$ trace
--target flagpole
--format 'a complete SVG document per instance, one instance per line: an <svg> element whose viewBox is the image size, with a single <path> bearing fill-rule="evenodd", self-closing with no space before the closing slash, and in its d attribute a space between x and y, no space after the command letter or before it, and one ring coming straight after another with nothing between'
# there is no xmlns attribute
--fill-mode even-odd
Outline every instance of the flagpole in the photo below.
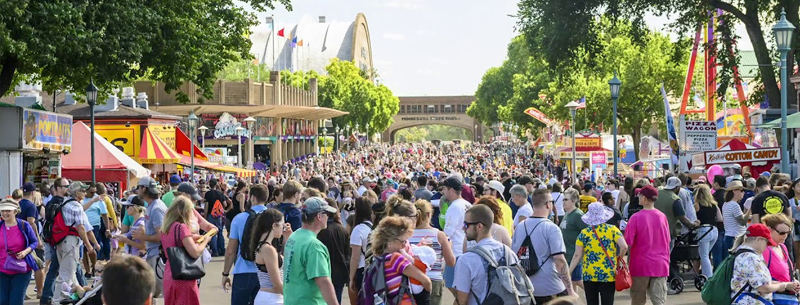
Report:
<svg viewBox="0 0 800 305"><path fill-rule="evenodd" d="M276 52L275 50L276 42L275 28L274 13L271 18L271 23L272 31L271 29L272 43L272 47L273 51L272 58L272 63L271 63L273 72L274 71L276 71L276 58L275 60Z"/></svg>

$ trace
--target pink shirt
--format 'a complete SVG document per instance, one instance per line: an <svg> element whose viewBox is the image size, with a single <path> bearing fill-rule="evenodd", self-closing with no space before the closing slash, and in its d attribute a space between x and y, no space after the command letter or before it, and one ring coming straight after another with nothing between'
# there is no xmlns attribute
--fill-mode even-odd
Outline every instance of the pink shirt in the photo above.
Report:
<svg viewBox="0 0 800 305"><path fill-rule="evenodd" d="M786 260L787 256L787 251L785 245L781 244L779 245L781 250L784 254L784 259L781 258L772 247L767 247L765 251L762 254L764 260L768 267L772 279L782 282L787 282L791 281L789 271L790 267L788 261Z"/></svg>
<svg viewBox="0 0 800 305"><path fill-rule="evenodd" d="M667 277L669 274L669 267L670 257L669 252L670 236L668 222L666 216L660 211L654 209L652 210L642 210L634 214L630 219L628 223L624 234L626 242L630 245L629 266L631 276L648 277Z"/></svg>
<svg viewBox="0 0 800 305"><path fill-rule="evenodd" d="M13 253L20 252L26 248L26 242L25 237L20 229L19 225L7 227L3 224L0 228L1 232L0 233L0 272L7 274L15 274L3 268L7 259L9 250ZM31 271L30 267L28 267L28 271ZM8 250L6 247L6 242L8 246Z"/></svg>

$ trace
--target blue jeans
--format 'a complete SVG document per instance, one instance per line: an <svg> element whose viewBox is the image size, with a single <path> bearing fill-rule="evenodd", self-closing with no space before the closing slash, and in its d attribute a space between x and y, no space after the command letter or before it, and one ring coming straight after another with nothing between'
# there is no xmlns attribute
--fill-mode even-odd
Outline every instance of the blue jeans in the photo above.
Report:
<svg viewBox="0 0 800 305"><path fill-rule="evenodd" d="M93 226L93 233L101 247L101 251L97 251L97 260L110 260L110 240L106 237L105 232L105 226L102 224L98 226Z"/></svg>
<svg viewBox="0 0 800 305"><path fill-rule="evenodd" d="M731 248L732 248L735 241L736 237L732 236L725 236L724 239L723 246L725 250L725 253L723 259L728 256L730 252L729 252Z"/></svg>
<svg viewBox="0 0 800 305"><path fill-rule="evenodd" d="M0 294L0 305L12 305L23 304L25 296L31 278L32 270L27 273L10 275L0 272L0 289L4 292Z"/></svg>
<svg viewBox="0 0 800 305"><path fill-rule="evenodd" d="M340 284L338 285L334 284L334 290L339 304L340 303L341 305L341 300L344 286L346 285L344 284Z"/></svg>
<svg viewBox="0 0 800 305"><path fill-rule="evenodd" d="M210 223L214 225L218 228L218 233L213 237L209 243L211 250L212 256L224 256L226 251L225 246L225 242L223 232L224 222L223 218L219 217L215 217L208 215L206 220Z"/></svg>
<svg viewBox="0 0 800 305"><path fill-rule="evenodd" d="M58 275L60 266L57 255L56 250L52 248L51 255L51 262L49 268L46 275L41 298L40 303L49 303L52 299L54 293L55 287L55 282ZM81 264L77 264L76 276L78 283L82 286L86 286L86 282L84 276ZM44 246L53 248L49 245ZM59 289L60 292L60 286Z"/></svg>
<svg viewBox="0 0 800 305"><path fill-rule="evenodd" d="M260 288L259 281L256 273L241 273L239 274L234 274L231 292L231 305L253 305L256 296Z"/></svg>
<svg viewBox="0 0 800 305"><path fill-rule="evenodd" d="M698 244L698 249L700 257L702 274L709 278L713 275L713 270L712 263L710 259L710 253L718 238L717 227L705 227L698 230L697 237L707 234L701 239L697 240Z"/></svg>
<svg viewBox="0 0 800 305"><path fill-rule="evenodd" d="M727 249L724 249L724 245L725 231L718 229L717 237L718 237L713 246L711 251L712 255L712 259L713 267L717 268L722 261L729 255Z"/></svg>

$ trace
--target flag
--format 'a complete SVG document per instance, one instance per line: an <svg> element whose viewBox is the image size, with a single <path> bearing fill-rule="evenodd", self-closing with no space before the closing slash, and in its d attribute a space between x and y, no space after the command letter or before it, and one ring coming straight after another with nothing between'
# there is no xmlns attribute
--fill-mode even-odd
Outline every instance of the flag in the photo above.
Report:
<svg viewBox="0 0 800 305"><path fill-rule="evenodd" d="M679 149L674 121L672 116L668 99L665 89L662 82L661 89L661 93L663 98L665 110L666 121L667 135L668 135L671 154L671 164L677 164L678 162Z"/></svg>
<svg viewBox="0 0 800 305"><path fill-rule="evenodd" d="M292 37L291 45L293 48L297 46L297 38L296 35L293 39Z"/></svg>
<svg viewBox="0 0 800 305"><path fill-rule="evenodd" d="M278 33L278 36L282 37L286 37L284 32L285 28L280 29L277 33Z"/></svg>
<svg viewBox="0 0 800 305"><path fill-rule="evenodd" d="M301 39L298 43L297 41L297 46L303 46L304 44L303 40Z"/></svg>
<svg viewBox="0 0 800 305"><path fill-rule="evenodd" d="M585 96L579 100L577 101L579 105L577 109L585 109L586 107L586 103Z"/></svg>

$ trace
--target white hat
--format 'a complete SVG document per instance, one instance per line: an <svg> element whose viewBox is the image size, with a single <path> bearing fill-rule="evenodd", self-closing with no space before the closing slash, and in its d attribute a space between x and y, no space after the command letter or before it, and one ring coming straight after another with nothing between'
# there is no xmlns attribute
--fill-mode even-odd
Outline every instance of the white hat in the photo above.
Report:
<svg viewBox="0 0 800 305"><path fill-rule="evenodd" d="M593 202L588 207L587 213L580 218L589 226L593 226L605 223L609 220L614 216L614 211L610 208L599 202Z"/></svg>
<svg viewBox="0 0 800 305"><path fill-rule="evenodd" d="M681 182L679 178L675 177L669 177L666 184L664 187L665 190L673 190L681 186Z"/></svg>
<svg viewBox="0 0 800 305"><path fill-rule="evenodd" d="M500 182L496 180L493 180L488 183L488 187L497 191L502 194L504 192L505 188L505 186Z"/></svg>

